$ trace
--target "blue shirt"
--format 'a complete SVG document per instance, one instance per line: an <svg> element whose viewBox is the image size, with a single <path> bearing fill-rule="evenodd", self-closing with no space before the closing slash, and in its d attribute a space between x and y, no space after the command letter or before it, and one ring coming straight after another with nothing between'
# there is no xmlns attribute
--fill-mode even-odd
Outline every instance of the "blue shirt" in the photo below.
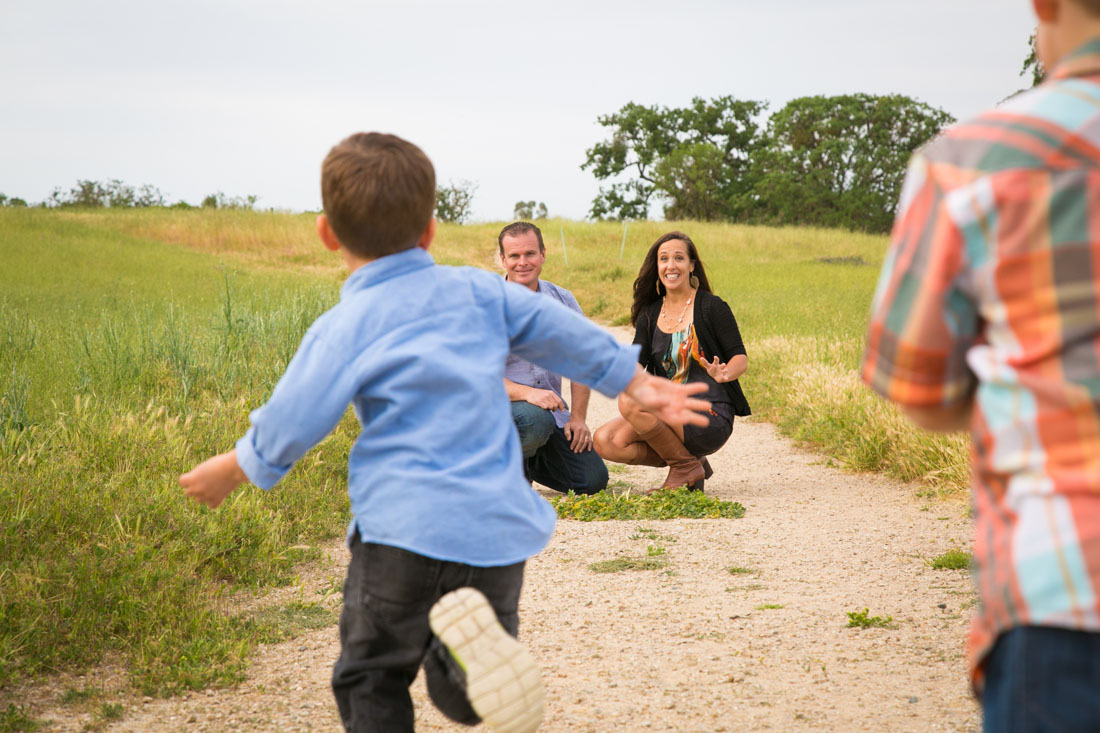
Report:
<svg viewBox="0 0 1100 733"><path fill-rule="evenodd" d="M509 354L505 366L505 377L513 382L534 388L551 390L565 403L562 393L562 381L560 376L515 354ZM577 313L584 315L574 296L567 290L543 279L539 279L537 293L550 296ZM569 420L569 410L563 409L552 413L559 428L563 427Z"/></svg>
<svg viewBox="0 0 1100 733"><path fill-rule="evenodd" d="M267 403L250 415L252 426L236 446L239 465L252 482L266 489L274 485L308 450L330 433L351 403L363 429L350 451L348 485L353 517L348 534L357 529L363 541L391 545L429 557L479 566L498 566L522 561L542 550L552 533L556 517L553 507L530 488L522 472L520 448L503 382L505 359L510 351L611 397L626 388L637 366L637 347L620 346L608 333L556 302L482 270L437 266L426 251L416 248L381 258L355 269L342 287L340 302L311 326Z"/></svg>

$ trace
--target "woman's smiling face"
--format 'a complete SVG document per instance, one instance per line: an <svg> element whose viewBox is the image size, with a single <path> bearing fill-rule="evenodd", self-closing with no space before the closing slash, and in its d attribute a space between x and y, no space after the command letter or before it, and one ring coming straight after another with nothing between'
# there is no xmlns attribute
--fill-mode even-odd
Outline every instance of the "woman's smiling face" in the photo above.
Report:
<svg viewBox="0 0 1100 733"><path fill-rule="evenodd" d="M657 254L657 265L658 277L668 291L676 291L682 288L690 289L689 278L694 269L694 263L690 258L686 243L678 239L672 239L662 244L659 248Z"/></svg>

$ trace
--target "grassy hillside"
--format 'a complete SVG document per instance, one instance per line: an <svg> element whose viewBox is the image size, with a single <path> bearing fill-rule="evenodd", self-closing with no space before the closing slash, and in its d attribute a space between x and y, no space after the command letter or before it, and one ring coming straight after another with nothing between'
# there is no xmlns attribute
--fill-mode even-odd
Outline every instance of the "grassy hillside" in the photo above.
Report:
<svg viewBox="0 0 1100 733"><path fill-rule="evenodd" d="M59 668L84 668L120 650L140 687L158 693L237 679L251 644L282 632L263 619L231 614L222 599L236 588L289 582L311 543L342 533L348 517L344 470L354 425L350 417L271 494L254 488L237 493L216 516L183 500L175 477L202 457L228 448L247 426L247 412L264 401L308 324L337 299L343 265L315 239L312 216L230 211L131 210L90 212L0 209L0 464L0 695L17 680ZM638 264L653 240L669 228L682 228L696 240L714 288L733 308L749 351L750 371L741 381L756 414L852 468L885 471L953 491L965 484L965 446L961 438L933 438L915 432L855 378L869 305L886 239L829 230L767 228L695 223L630 224L623 253L622 224L549 221L543 225L549 256L544 276L573 290L587 314L605 323L625 323ZM439 262L497 269L495 238L501 224L441 227L432 252Z"/></svg>

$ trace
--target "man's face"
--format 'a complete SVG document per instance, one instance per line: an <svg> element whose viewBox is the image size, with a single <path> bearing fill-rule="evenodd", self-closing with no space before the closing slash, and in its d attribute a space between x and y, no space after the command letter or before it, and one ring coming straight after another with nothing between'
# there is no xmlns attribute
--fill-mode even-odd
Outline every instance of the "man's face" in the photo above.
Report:
<svg viewBox="0 0 1100 733"><path fill-rule="evenodd" d="M533 290L537 289L541 270L545 260L545 253L540 251L537 237L534 232L530 231L517 236L505 236L501 243L503 250L501 261L509 281L529 288Z"/></svg>

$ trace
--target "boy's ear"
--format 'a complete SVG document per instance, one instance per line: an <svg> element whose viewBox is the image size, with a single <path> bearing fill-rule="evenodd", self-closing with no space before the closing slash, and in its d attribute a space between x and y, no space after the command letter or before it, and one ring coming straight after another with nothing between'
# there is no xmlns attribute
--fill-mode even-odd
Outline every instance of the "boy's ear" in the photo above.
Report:
<svg viewBox="0 0 1100 733"><path fill-rule="evenodd" d="M1057 0L1032 0L1032 4L1035 14L1040 21L1048 23L1057 21L1059 7Z"/></svg>
<svg viewBox="0 0 1100 733"><path fill-rule="evenodd" d="M432 217L425 229L420 236L417 243L418 247L426 251L428 250L436 233L437 225L436 218Z"/></svg>
<svg viewBox="0 0 1100 733"><path fill-rule="evenodd" d="M340 247L340 243L331 227L326 215L322 213L316 218L316 226L318 234L324 246L331 251L337 251Z"/></svg>

